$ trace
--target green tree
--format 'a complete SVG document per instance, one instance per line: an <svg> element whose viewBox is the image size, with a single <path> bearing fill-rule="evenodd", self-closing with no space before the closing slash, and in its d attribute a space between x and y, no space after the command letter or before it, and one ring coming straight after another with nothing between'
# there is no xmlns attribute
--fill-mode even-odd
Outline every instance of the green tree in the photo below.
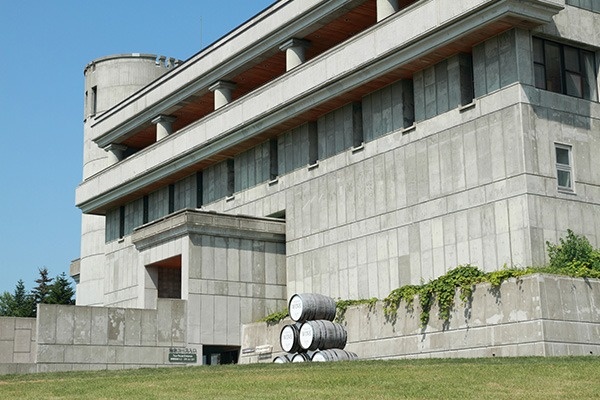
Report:
<svg viewBox="0 0 600 400"><path fill-rule="evenodd" d="M12 294L6 291L0 295L0 316L12 316L13 311L14 307L14 298Z"/></svg>
<svg viewBox="0 0 600 400"><path fill-rule="evenodd" d="M53 282L50 286L48 295L46 299L46 304L60 304L71 305L75 304L73 297L75 292L70 283L65 273L64 272L56 277Z"/></svg>
<svg viewBox="0 0 600 400"><path fill-rule="evenodd" d="M32 289L32 294L34 297L36 304L45 303L49 293L52 280L49 276L48 268L44 267L39 269L39 278L34 281L38 285Z"/></svg>
<svg viewBox="0 0 600 400"><path fill-rule="evenodd" d="M20 279L16 285L14 293L4 292L0 297L0 313L2 316L17 317L35 317L35 306L36 304L33 295L26 292L24 282Z"/></svg>

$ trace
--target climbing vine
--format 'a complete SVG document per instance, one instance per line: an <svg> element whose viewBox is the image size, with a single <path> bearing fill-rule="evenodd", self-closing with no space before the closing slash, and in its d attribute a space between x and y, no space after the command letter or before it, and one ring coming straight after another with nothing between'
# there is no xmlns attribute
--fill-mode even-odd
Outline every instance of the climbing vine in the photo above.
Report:
<svg viewBox="0 0 600 400"><path fill-rule="evenodd" d="M273 325L278 323L282 320L288 317L289 315L287 308L286 309L267 315L267 316L259 321L260 322L265 322L269 325Z"/></svg>
<svg viewBox="0 0 600 400"><path fill-rule="evenodd" d="M429 320L431 306L437 301L439 312L439 317L441 320L448 321L450 317L450 313L454 305L454 299L456 291L458 288L461 301L465 303L471 298L474 286L476 284L484 281L486 275L476 267L469 265L464 265L451 270L446 274L419 286L411 285L404 286L393 291L384 300L384 311L387 317L394 319L401 301L404 301L409 309L413 308L414 297L418 297L421 310L420 320L422 325L425 326Z"/></svg>
<svg viewBox="0 0 600 400"><path fill-rule="evenodd" d="M335 318L337 322L343 322L347 308L351 306L358 305L367 304L371 309L377 303L378 299L376 298L370 298L372 299L348 300L338 300L336 303L336 318Z"/></svg>

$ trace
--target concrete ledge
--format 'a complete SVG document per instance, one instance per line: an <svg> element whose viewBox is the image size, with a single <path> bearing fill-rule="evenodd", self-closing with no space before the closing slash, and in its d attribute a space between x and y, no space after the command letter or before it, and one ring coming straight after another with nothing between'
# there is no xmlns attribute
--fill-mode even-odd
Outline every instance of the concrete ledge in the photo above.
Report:
<svg viewBox="0 0 600 400"><path fill-rule="evenodd" d="M221 237L260 240L270 242L285 242L285 223L278 219L270 218L261 218L239 215L232 215L186 209L136 229L132 236L132 241L139 251L184 236L192 234L201 234Z"/></svg>

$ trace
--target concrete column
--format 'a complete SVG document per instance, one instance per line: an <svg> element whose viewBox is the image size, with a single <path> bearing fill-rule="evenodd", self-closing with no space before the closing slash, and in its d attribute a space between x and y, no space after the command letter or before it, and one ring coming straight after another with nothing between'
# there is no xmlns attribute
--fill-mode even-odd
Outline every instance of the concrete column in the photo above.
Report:
<svg viewBox="0 0 600 400"><path fill-rule="evenodd" d="M127 146L116 144L110 144L110 145L104 148L104 149L108 154L108 160L110 165L113 165L117 163L122 160L123 160L125 150L127 150Z"/></svg>
<svg viewBox="0 0 600 400"><path fill-rule="evenodd" d="M302 39L292 38L280 46L280 51L286 51L286 70L288 71L303 63L305 60L305 50L310 46L310 42Z"/></svg>
<svg viewBox="0 0 600 400"><path fill-rule="evenodd" d="M384 19L393 14L399 10L398 0L377 0L377 20L378 22Z"/></svg>
<svg viewBox="0 0 600 400"><path fill-rule="evenodd" d="M174 117L163 115L159 115L158 117L154 118L151 122L156 125L156 141L163 139L172 133L172 123L177 119Z"/></svg>
<svg viewBox="0 0 600 400"><path fill-rule="evenodd" d="M215 110L216 110L229 103L232 99L232 95L233 91L236 87L235 83L227 81L219 81L209 87L210 91L214 92L214 106Z"/></svg>

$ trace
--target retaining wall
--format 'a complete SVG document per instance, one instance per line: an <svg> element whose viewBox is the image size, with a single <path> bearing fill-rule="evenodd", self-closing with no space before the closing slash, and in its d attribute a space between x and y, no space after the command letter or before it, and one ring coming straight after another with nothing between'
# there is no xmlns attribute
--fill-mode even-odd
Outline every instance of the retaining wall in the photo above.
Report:
<svg viewBox="0 0 600 400"><path fill-rule="evenodd" d="M40 305L38 311L37 369L39 372L101 369L118 369L172 365L169 361L170 348L187 347L186 330L186 301L159 299L157 310L120 308L44 305Z"/></svg>
<svg viewBox="0 0 600 400"><path fill-rule="evenodd" d="M36 318L0 318L0 375L5 374L79 370L118 369L182 365L181 362L197 364L189 359L201 359L201 350L188 348L187 335L186 300L177 300L159 299L156 309L139 309L54 305L39 304Z"/></svg>
<svg viewBox="0 0 600 400"><path fill-rule="evenodd" d="M23 373L30 372L35 369L34 365L36 357L36 318L30 318L0 317L0 374L17 373Z"/></svg>
<svg viewBox="0 0 600 400"><path fill-rule="evenodd" d="M428 325L423 329L420 324L420 309L417 300L412 310L402 302L394 319L386 316L381 301L372 307L365 305L349 307L342 321L348 332L347 350L357 353L361 359L381 359L447 357L478 357L591 355L600 355L600 280L588 280L543 274L537 274L518 279L511 279L503 283L499 289L487 284L476 285L471 302L463 305L457 295L449 323L445 324L437 318L437 306L433 307ZM283 353L279 344L279 331L289 320L270 326L262 322L243 326L241 363L270 362L272 358ZM256 352L267 344L273 346L273 352L268 356Z"/></svg>

